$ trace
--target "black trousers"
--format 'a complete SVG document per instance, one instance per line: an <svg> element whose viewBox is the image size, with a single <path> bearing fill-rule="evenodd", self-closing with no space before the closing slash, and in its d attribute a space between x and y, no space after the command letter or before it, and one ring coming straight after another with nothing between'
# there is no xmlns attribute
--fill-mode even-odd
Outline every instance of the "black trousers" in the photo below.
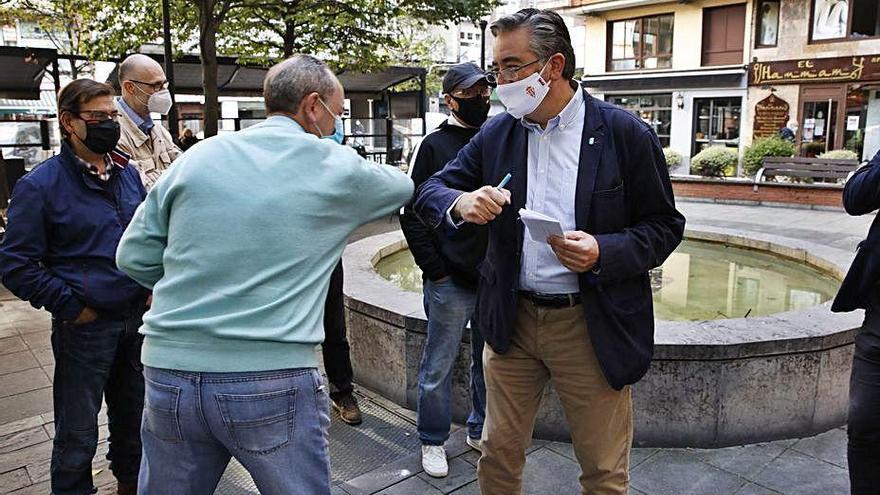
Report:
<svg viewBox="0 0 880 495"><path fill-rule="evenodd" d="M343 268L341 259L332 273L325 305L324 319L325 339L322 345L322 352L325 369L331 386L330 397L334 399L353 393L353 373L350 355L350 347L348 342L344 311L343 286Z"/></svg>
<svg viewBox="0 0 880 495"><path fill-rule="evenodd" d="M848 421L848 461L852 495L880 495L880 336L880 298L872 297L862 329L856 339L852 372L851 376Z"/></svg>

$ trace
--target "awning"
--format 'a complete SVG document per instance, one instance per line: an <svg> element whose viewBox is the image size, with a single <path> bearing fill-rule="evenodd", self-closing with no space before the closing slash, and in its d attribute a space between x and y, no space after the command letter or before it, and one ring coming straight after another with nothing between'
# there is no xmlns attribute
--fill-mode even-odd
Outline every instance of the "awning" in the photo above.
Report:
<svg viewBox="0 0 880 495"><path fill-rule="evenodd" d="M645 71L634 73L611 73L599 75L585 75L581 81L583 86L594 89L599 92L607 92L651 90L667 90L713 88L714 89L729 88L746 89L746 69L740 66L711 69L703 69L688 71L673 70L661 71Z"/></svg>
<svg viewBox="0 0 880 495"><path fill-rule="evenodd" d="M41 100L40 87L47 68L57 60L57 51L52 49L0 46L0 65L3 69L0 73L0 98L24 99Z"/></svg>
<svg viewBox="0 0 880 495"><path fill-rule="evenodd" d="M262 96L263 82L268 68L237 64L237 59L232 57L218 57L218 88L220 96ZM418 78L426 73L425 68L407 67L389 67L382 71L371 73L342 72L338 76L347 93L362 93L377 94L409 79ZM187 55L173 62L176 93L202 95L202 71L200 57L193 55ZM108 77L107 82L119 89L117 65ZM161 64L164 64L164 57L159 54L146 54Z"/></svg>
<svg viewBox="0 0 880 495"><path fill-rule="evenodd" d="M641 7L646 6L667 3L672 3L676 1L679 3L686 3L686 0L594 0L581 0L581 5L569 7L563 9L568 14L574 14L587 15L627 8Z"/></svg>
<svg viewBox="0 0 880 495"><path fill-rule="evenodd" d="M55 92L51 90L42 90L40 93L40 99L18 99L0 98L0 110L8 110L31 111L55 114L57 109L57 101Z"/></svg>

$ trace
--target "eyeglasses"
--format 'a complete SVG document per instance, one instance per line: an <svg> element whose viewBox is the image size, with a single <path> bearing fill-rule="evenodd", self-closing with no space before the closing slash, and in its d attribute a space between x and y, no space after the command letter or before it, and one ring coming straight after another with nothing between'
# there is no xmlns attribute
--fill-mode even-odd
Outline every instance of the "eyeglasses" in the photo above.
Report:
<svg viewBox="0 0 880 495"><path fill-rule="evenodd" d="M76 114L79 118L88 122L101 122L109 120L117 121L119 114L117 111L110 112L98 111L82 111Z"/></svg>
<svg viewBox="0 0 880 495"><path fill-rule="evenodd" d="M527 67L540 62L540 58L531 62L514 67L511 67L499 70L490 71L487 75L487 80L492 84L496 84L500 81L512 81L517 80L519 71Z"/></svg>
<svg viewBox="0 0 880 495"><path fill-rule="evenodd" d="M487 86L482 87L472 87L464 89L454 90L450 95L457 98L471 98L479 96L488 97L491 95L491 88Z"/></svg>
<svg viewBox="0 0 880 495"><path fill-rule="evenodd" d="M129 80L134 83L140 84L151 87L155 91L159 91L168 88L168 81L166 80L160 82L152 83L134 80Z"/></svg>

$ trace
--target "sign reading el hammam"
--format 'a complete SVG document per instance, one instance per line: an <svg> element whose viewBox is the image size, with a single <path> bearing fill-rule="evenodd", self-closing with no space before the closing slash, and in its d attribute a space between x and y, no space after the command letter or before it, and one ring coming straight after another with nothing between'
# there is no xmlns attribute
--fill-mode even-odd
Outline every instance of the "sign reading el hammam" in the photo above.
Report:
<svg viewBox="0 0 880 495"><path fill-rule="evenodd" d="M757 103L755 107L754 127L753 136L757 138L769 137L777 135L780 129L787 124L789 117L789 103L773 94Z"/></svg>
<svg viewBox="0 0 880 495"><path fill-rule="evenodd" d="M772 61L751 63L748 77L750 85L821 83L848 82L880 81L880 55L864 55L862 56Z"/></svg>

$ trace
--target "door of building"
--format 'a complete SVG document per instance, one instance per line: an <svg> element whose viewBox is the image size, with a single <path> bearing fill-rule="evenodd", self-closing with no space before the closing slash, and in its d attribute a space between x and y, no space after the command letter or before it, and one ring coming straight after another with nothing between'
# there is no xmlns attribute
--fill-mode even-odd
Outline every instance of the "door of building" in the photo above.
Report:
<svg viewBox="0 0 880 495"><path fill-rule="evenodd" d="M842 148L843 143L846 109L845 101L846 95L846 85L834 86L801 86L800 109L800 127L798 135L798 147L800 156L813 157L830 150Z"/></svg>

